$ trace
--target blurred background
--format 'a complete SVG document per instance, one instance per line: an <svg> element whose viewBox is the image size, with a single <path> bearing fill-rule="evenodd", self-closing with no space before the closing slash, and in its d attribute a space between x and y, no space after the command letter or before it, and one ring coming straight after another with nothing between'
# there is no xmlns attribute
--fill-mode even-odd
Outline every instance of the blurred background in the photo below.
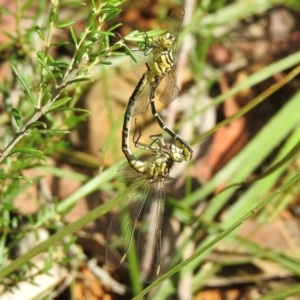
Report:
<svg viewBox="0 0 300 300"><path fill-rule="evenodd" d="M300 255L300 188L298 179L300 163L299 149L300 87L299 74L290 80L290 73L300 63L300 4L297 0L279 1L171 1L125 1L118 7L123 11L103 24L102 31L119 23L123 24L114 30L119 35L106 37L111 45L135 30L146 31L164 29L164 23L173 8L182 7L185 12L176 58L177 83L181 90L180 97L166 107L156 100L160 114L167 125L189 142L194 150L193 161L176 164L170 174L174 179L166 184L166 199L162 237L162 275L202 249L228 228L247 214L254 214L233 232L227 231L224 237L174 275L151 290L144 299L300 299L299 269ZM121 145L121 129L126 105L138 81L131 69L129 56L107 56L110 65L97 65L92 70L93 81L77 83L68 87L66 93L72 97L71 106L88 110L90 114L75 112L55 112L41 118L51 128L71 131L70 134L29 136L22 142L43 152L48 162L21 156L10 157L2 163L1 173L19 173L32 180L32 184L23 180L10 181L3 176L1 214L2 236L1 240L2 266L6 265L63 228L81 219L91 211L126 193L126 187L116 180L116 170L124 161ZM17 299L17 293L28 289L28 299L131 299L144 289L135 265L136 253L133 244L127 261L117 270L108 269L105 262L106 235L110 220L115 213L114 208L64 238L31 261L39 271L29 272L32 266L3 279L0 286L0 299ZM44 46L35 29L36 23L41 27L48 22L51 4L46 1L1 1L0 58L1 97L0 101L1 143L3 149L15 134L10 109L17 106L24 119L29 119L34 109L21 101L25 94L13 75L10 64L17 63L29 77L34 75L37 54ZM58 15L60 20L74 20L73 30L78 35L85 30L92 2L85 0L85 7L59 5ZM51 43L67 40L71 44L52 47L50 53L56 61L70 61L74 51L71 34L66 26L53 31ZM136 120L142 127L141 141L149 145L149 135L163 133L149 109ZM132 145L132 149L142 159L149 157ZM35 282L41 288L37 293L33 284L22 286L23 282ZM267 198L275 191L281 192L272 199ZM158 88L157 99L164 88L163 84ZM173 142L164 134L167 143ZM51 276L38 279L50 272ZM16 17L22 10L22 17Z"/></svg>

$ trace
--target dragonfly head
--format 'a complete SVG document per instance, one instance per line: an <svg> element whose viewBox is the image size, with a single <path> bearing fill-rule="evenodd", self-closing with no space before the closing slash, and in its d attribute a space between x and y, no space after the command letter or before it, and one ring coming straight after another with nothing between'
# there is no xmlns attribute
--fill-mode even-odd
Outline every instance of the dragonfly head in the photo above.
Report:
<svg viewBox="0 0 300 300"><path fill-rule="evenodd" d="M177 147L173 144L171 144L170 147L170 155L173 161L176 162L180 163L181 162L184 160L184 156L182 151L183 150L178 147Z"/></svg>
<svg viewBox="0 0 300 300"><path fill-rule="evenodd" d="M158 40L162 48L167 49L168 49L174 46L175 42L176 42L176 38L174 36L167 32L167 33L160 37L159 38Z"/></svg>
<svg viewBox="0 0 300 300"><path fill-rule="evenodd" d="M188 143L184 141L177 139L176 138L174 147L182 156L183 160L188 161L190 161L192 159L193 151Z"/></svg>

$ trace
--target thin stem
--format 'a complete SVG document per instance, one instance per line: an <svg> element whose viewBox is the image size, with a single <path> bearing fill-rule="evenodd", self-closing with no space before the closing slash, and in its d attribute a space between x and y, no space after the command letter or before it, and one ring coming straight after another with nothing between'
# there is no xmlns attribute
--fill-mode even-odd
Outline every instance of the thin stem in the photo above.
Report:
<svg viewBox="0 0 300 300"><path fill-rule="evenodd" d="M69 83L70 82L66 82L66 84L62 86L55 90L54 95L51 100L46 103L41 109L35 111L34 115L26 122L16 136L4 149L0 154L0 163L8 156L10 152L16 145L24 136L29 134L28 129L29 125L37 121L38 120L49 111L49 109L53 103L61 94L63 90Z"/></svg>
<svg viewBox="0 0 300 300"><path fill-rule="evenodd" d="M47 64L48 60L48 55L51 45L51 41L54 29L55 29L54 21L50 22L49 23L49 27L46 39L44 43L45 47L44 54L44 63ZM44 76L44 70L45 69L41 68L40 91L39 89L36 107L39 109L41 108L41 103L43 96L45 74ZM51 14L53 13L57 14L58 8L58 2L54 1L53 1L53 6Z"/></svg>
<svg viewBox="0 0 300 300"><path fill-rule="evenodd" d="M283 78L278 82L270 87L255 98L249 103L242 108L236 113L230 117L219 123L210 130L198 137L194 139L191 143L191 145L195 145L195 144L200 142L208 137L214 133L220 128L229 124L233 121L237 119L245 114L259 104L265 100L271 95L275 93L278 90L285 85L294 78L300 73L300 65L299 65L291 71L288 75Z"/></svg>

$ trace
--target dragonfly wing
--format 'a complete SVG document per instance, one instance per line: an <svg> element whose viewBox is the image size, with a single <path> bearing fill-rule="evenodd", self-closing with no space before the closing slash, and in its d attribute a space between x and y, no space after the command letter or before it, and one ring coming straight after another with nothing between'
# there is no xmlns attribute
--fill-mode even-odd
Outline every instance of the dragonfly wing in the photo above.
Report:
<svg viewBox="0 0 300 300"><path fill-rule="evenodd" d="M132 50L132 52L136 60L135 62L132 58L130 61L133 72L138 79L140 79L147 70L147 68L146 64L150 65L149 64L151 60L152 56L151 54L147 55L145 55L144 51L136 50Z"/></svg>
<svg viewBox="0 0 300 300"><path fill-rule="evenodd" d="M136 117L140 115L147 110L148 107L150 102L151 84L146 84L141 90L140 92L136 93L135 105L134 106L132 114L132 117Z"/></svg>
<svg viewBox="0 0 300 300"><path fill-rule="evenodd" d="M178 36L182 23L184 14L185 13L183 8L176 8L172 10L168 18L167 18L165 26L166 30L175 36Z"/></svg>
<svg viewBox="0 0 300 300"><path fill-rule="evenodd" d="M118 268L124 260L128 251L136 224L138 218L140 214L146 198L149 192L150 186L149 182L146 180L136 180L129 188L129 190L127 191L124 199L121 203L115 216L113 217L109 226L107 237L106 258L107 264L114 268Z"/></svg>
<svg viewBox="0 0 300 300"><path fill-rule="evenodd" d="M176 8L175 10L174 8L166 21L165 25L166 31L170 33L176 38L178 37L179 32L181 28L183 18L184 14L184 9L180 8ZM177 43L175 43L173 47L173 52L175 56L176 53Z"/></svg>
<svg viewBox="0 0 300 300"><path fill-rule="evenodd" d="M119 166L116 176L119 181L125 183L131 183L138 178L139 178L144 175L140 173L133 169L128 163L129 162L126 162Z"/></svg>
<svg viewBox="0 0 300 300"><path fill-rule="evenodd" d="M141 272L141 276L144 281L149 283L155 280L159 274L161 266L161 231L163 216L165 197L165 193L164 180L158 180L153 182L151 186L150 192L147 198L147 204L142 221L141 228L140 228L137 242L139 263Z"/></svg>
<svg viewBox="0 0 300 300"><path fill-rule="evenodd" d="M179 94L180 94L179 89L176 82L176 75L174 71L173 70L169 72L168 72L165 79L165 85L162 93L160 97L160 101L164 104L168 104L174 100L178 98Z"/></svg>

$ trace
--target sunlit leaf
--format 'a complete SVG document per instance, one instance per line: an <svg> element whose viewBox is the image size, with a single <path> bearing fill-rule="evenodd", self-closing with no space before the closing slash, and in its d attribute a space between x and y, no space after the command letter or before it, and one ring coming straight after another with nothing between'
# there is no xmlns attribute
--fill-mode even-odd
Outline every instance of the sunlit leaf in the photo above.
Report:
<svg viewBox="0 0 300 300"><path fill-rule="evenodd" d="M51 70L48 66L49 65L45 64L44 59L43 53L39 52L37 54L38 58L37 59L38 61L43 67L51 77L55 80L55 76Z"/></svg>
<svg viewBox="0 0 300 300"><path fill-rule="evenodd" d="M91 114L91 112L85 109L80 108L68 107L61 107L54 109L50 109L49 112L54 110L57 111L69 111L80 112L84 113Z"/></svg>
<svg viewBox="0 0 300 300"><path fill-rule="evenodd" d="M40 127L47 128L47 124L43 122L37 121L30 123L27 127L28 129L33 128Z"/></svg>
<svg viewBox="0 0 300 300"><path fill-rule="evenodd" d="M44 129L46 130L40 129L36 129L31 132L35 133L50 134L68 134L71 132L66 130L48 129Z"/></svg>
<svg viewBox="0 0 300 300"><path fill-rule="evenodd" d="M9 156L13 155L11 154L19 153L31 155L36 157L42 160L47 161L46 157L44 156L42 151L30 148L24 147L16 147L11 150L11 152L7 155Z"/></svg>
<svg viewBox="0 0 300 300"><path fill-rule="evenodd" d="M35 104L35 102L34 98L32 94L29 86L25 80L21 75L14 65L11 65L12 68L14 72L18 78L24 88L26 93L33 104Z"/></svg>
<svg viewBox="0 0 300 300"><path fill-rule="evenodd" d="M86 6L86 3L78 1L63 1L65 2L60 2L60 6L64 5L73 6Z"/></svg>
<svg viewBox="0 0 300 300"><path fill-rule="evenodd" d="M49 63L49 65L54 67L63 68L68 66L68 63L61 61L56 61Z"/></svg>
<svg viewBox="0 0 300 300"><path fill-rule="evenodd" d="M42 107L43 106L47 103L48 103L48 101L52 98L52 94L51 93L47 93L43 95L41 103L42 103Z"/></svg>
<svg viewBox="0 0 300 300"><path fill-rule="evenodd" d="M70 25L70 33L73 41L75 45L78 45L78 43L76 35L72 27Z"/></svg>
<svg viewBox="0 0 300 300"><path fill-rule="evenodd" d="M116 24L108 29L108 31L112 31L121 26L122 26L122 23L117 23L119 24Z"/></svg>
<svg viewBox="0 0 300 300"><path fill-rule="evenodd" d="M39 26L35 25L37 26L35 28L40 37L44 42L45 40L44 35L42 31Z"/></svg>
<svg viewBox="0 0 300 300"><path fill-rule="evenodd" d="M65 98L57 100L52 104L50 110L48 111L53 110L57 110L55 109L63 105L72 99L71 97L65 97Z"/></svg>
<svg viewBox="0 0 300 300"><path fill-rule="evenodd" d="M53 46L62 46L69 45L69 42L65 41L61 41L63 42L56 42L50 45Z"/></svg>
<svg viewBox="0 0 300 300"><path fill-rule="evenodd" d="M12 113L17 125L20 131L21 127L22 129L23 123L22 118L19 111L17 109L13 108L12 109Z"/></svg>
<svg viewBox="0 0 300 300"><path fill-rule="evenodd" d="M50 22L55 22L57 18L57 12L56 11L52 11L50 17Z"/></svg>
<svg viewBox="0 0 300 300"><path fill-rule="evenodd" d="M16 179L28 181L28 182L32 183L32 181L28 178L21 175L4 174L3 174L0 174L0 179L8 179L8 178L12 179Z"/></svg>
<svg viewBox="0 0 300 300"><path fill-rule="evenodd" d="M61 22L57 24L56 23L56 28L61 28L70 26L74 24L76 22L73 20L66 20L68 21Z"/></svg>

